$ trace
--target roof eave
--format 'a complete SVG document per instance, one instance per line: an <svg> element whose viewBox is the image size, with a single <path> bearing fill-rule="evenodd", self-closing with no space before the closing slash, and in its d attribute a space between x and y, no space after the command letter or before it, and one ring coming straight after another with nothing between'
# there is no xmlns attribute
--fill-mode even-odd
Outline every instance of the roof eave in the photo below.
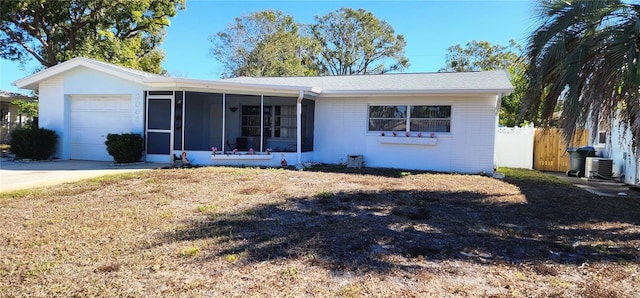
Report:
<svg viewBox="0 0 640 298"><path fill-rule="evenodd" d="M20 96L1 97L0 98L0 102L11 102L20 100L24 101L33 102L37 101L37 98L31 97L33 96L28 96L24 95L23 97L22 95Z"/></svg>
<svg viewBox="0 0 640 298"><path fill-rule="evenodd" d="M39 83L42 81L79 67L85 67L124 79L138 83L142 83L145 77L122 69L103 64L93 60L81 57L79 57L64 62L46 69L37 73L15 81L11 84L19 88L37 91Z"/></svg>
<svg viewBox="0 0 640 298"><path fill-rule="evenodd" d="M147 78L143 80L144 84L149 87L156 88L161 88L200 89L230 93L233 92L252 92L273 94L294 95L298 95L301 90L307 94L312 96L316 96L321 93L320 89L312 87L275 85L257 84L251 84L232 82L176 78L164 77L162 78Z"/></svg>
<svg viewBox="0 0 640 298"><path fill-rule="evenodd" d="M429 95L441 94L444 95L461 95L482 94L507 95L513 92L514 88L500 88L496 89L407 89L368 90L323 90L321 95L326 97L349 96L354 96L359 95L363 96L390 95L422 95L420 94Z"/></svg>

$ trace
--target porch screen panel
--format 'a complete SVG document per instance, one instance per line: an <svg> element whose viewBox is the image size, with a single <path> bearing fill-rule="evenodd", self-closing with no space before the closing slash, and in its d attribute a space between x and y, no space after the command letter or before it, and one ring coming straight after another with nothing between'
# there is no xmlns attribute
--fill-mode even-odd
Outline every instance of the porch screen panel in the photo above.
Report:
<svg viewBox="0 0 640 298"><path fill-rule="evenodd" d="M212 147L222 148L222 124L223 120L222 107L222 94L216 93L186 92L184 103L185 110L183 134L184 132L184 146L185 150L205 151L210 151Z"/></svg>
<svg viewBox="0 0 640 298"><path fill-rule="evenodd" d="M295 152L297 149L297 98L293 97L264 96L264 132L263 136L266 143L265 146L275 151L290 152ZM306 116L304 110L302 116L303 126ZM305 137L304 130L302 130L303 146Z"/></svg>
<svg viewBox="0 0 640 298"><path fill-rule="evenodd" d="M174 134L174 150L182 150L183 148L182 140L183 134L182 126L183 118L183 102L184 104L183 95L183 91L178 91L175 95L175 106L174 104L175 109Z"/></svg>
<svg viewBox="0 0 640 298"><path fill-rule="evenodd" d="M149 99L148 106L149 111L148 124L148 129L167 130L171 130L171 99Z"/></svg>
<svg viewBox="0 0 640 298"><path fill-rule="evenodd" d="M302 104L302 142L301 151L304 152L313 151L314 143L313 144L314 134L314 120L315 102L307 99L303 99Z"/></svg>
<svg viewBox="0 0 640 298"><path fill-rule="evenodd" d="M171 143L170 134L168 133L152 132L148 132L147 137L147 154L170 154Z"/></svg>

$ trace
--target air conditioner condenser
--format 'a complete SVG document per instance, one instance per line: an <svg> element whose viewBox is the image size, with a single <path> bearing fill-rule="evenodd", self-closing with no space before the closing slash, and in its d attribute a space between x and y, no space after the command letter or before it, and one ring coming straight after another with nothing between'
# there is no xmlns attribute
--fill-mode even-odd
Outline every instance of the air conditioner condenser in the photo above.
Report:
<svg viewBox="0 0 640 298"><path fill-rule="evenodd" d="M587 157L585 163L585 177L589 178L612 179L613 165L613 160L611 159L596 157Z"/></svg>

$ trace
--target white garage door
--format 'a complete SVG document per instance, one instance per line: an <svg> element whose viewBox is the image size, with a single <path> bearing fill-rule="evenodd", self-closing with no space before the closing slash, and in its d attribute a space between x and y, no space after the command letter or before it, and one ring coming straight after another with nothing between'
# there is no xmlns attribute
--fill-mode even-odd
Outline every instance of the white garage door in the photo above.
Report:
<svg viewBox="0 0 640 298"><path fill-rule="evenodd" d="M70 158L80 160L91 160L112 161L113 159L107 152L105 142L107 134L112 133L131 133L131 98L127 96L71 96L70 107Z"/></svg>

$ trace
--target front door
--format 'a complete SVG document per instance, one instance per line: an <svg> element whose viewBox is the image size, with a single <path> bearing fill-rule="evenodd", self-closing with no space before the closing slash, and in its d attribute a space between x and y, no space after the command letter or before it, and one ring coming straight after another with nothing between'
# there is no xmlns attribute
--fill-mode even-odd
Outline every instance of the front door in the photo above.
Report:
<svg viewBox="0 0 640 298"><path fill-rule="evenodd" d="M174 117L174 110L172 109L175 99L173 95L148 95L147 98L146 148L147 154L147 161L158 162L172 162L171 156L173 135Z"/></svg>

